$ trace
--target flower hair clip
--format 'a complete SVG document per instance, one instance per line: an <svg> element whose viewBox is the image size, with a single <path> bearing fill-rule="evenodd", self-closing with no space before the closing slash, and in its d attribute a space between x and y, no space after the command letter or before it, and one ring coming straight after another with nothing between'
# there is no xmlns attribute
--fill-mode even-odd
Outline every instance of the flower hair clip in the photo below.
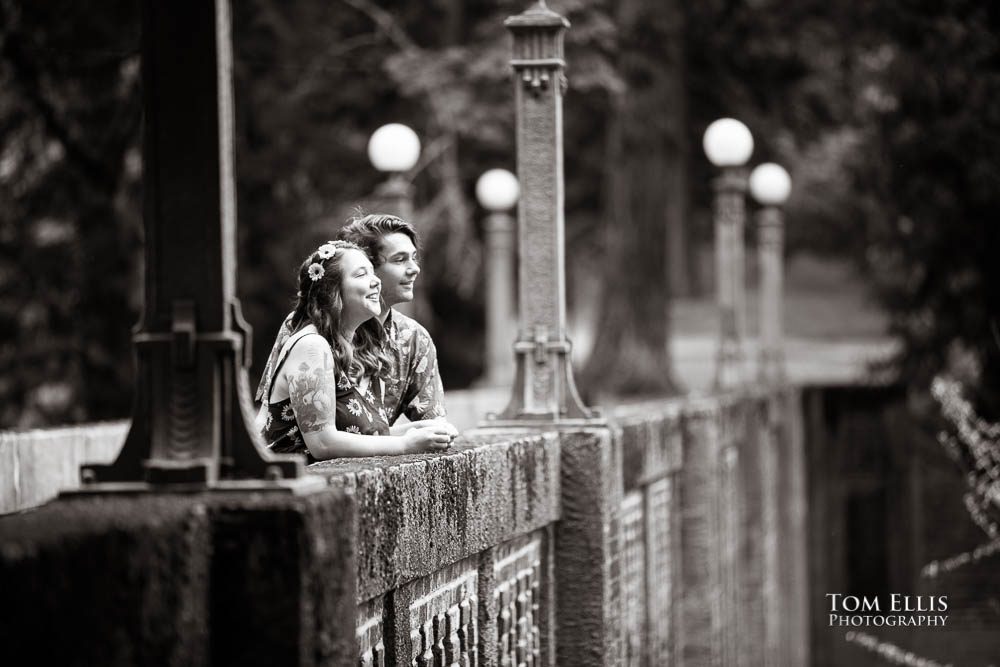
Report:
<svg viewBox="0 0 1000 667"><path fill-rule="evenodd" d="M325 274L325 270L322 264L313 262L307 269L308 275L312 282L315 282L321 279Z"/></svg>
<svg viewBox="0 0 1000 667"><path fill-rule="evenodd" d="M321 260L325 260L334 256L339 248L332 242L327 242L319 247L317 254Z"/></svg>

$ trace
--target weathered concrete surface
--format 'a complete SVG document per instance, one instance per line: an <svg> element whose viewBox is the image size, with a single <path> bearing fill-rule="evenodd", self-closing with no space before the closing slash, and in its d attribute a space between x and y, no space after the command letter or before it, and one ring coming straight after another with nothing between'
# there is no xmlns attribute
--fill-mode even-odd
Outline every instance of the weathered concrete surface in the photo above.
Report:
<svg viewBox="0 0 1000 667"><path fill-rule="evenodd" d="M804 537L805 499L800 426L795 391L762 391L619 406L611 412L610 426L543 431L547 427L473 430L446 454L344 460L313 465L310 472L327 477L328 488L304 498L261 494L180 495L169 498L76 499L0 520L0 586L14 591L10 610L34 605L33 591L64 581L32 617L0 625L0 639L31 638L30 645L45 645L48 618L91 613L82 601L104 593L121 602L107 602L72 636L74 655L54 655L57 662L88 664L80 655L102 664L131 664L142 646L168 647L145 664L354 664L359 654L354 625L370 600L378 601L377 629L389 660L408 665L415 645L412 613L440 614L451 582L474 576L480 664L488 667L498 662L497 628L531 626L532 621L496 604L495 555L541 534L536 617L542 665L643 664L805 664L808 660ZM122 580L118 572L141 573Z"/></svg>
<svg viewBox="0 0 1000 667"><path fill-rule="evenodd" d="M735 632L731 633L731 649L737 664L766 665L765 654L766 622L777 623L779 618L769 619L765 613L765 560L763 522L765 513L764 502L763 453L767 441L766 398L763 394L747 396L737 403L726 405L722 418L732 424L732 445L736 450L737 460L734 483L735 500L733 508L734 548L731 566L736 578L735 603Z"/></svg>
<svg viewBox="0 0 1000 667"><path fill-rule="evenodd" d="M351 489L358 503L358 603L495 545L558 520L560 514L559 441L556 433L534 434L523 432L506 435L474 432L460 439L449 454L349 459L314 464L309 471L328 476L331 487Z"/></svg>
<svg viewBox="0 0 1000 667"><path fill-rule="evenodd" d="M621 624L619 518L622 496L622 476L621 429L613 427L562 432L562 519L556 527L556 590L558 629L556 640L556 664L582 666L619 664L623 657L623 641Z"/></svg>
<svg viewBox="0 0 1000 667"><path fill-rule="evenodd" d="M782 464L779 468L781 478L779 500L782 511L779 515L779 548L783 559L780 563L782 612L788 620L779 633L783 654L788 656L788 664L807 664L816 654L811 651L809 556L809 532L812 522L809 495L803 406L803 399L798 389L786 388L780 395L776 408L782 412L784 419L774 427L781 445L779 456Z"/></svg>
<svg viewBox="0 0 1000 667"><path fill-rule="evenodd" d="M722 556L724 545L724 525L721 517L719 467L722 440L720 407L716 400L704 399L686 404L682 415L684 468L681 477L681 575L683 591L680 611L677 654L682 665L722 665L723 598L724 594Z"/></svg>
<svg viewBox="0 0 1000 667"><path fill-rule="evenodd" d="M196 498L149 498L117 500L75 500L52 504L45 508L0 519L0 639L6 664L111 665L208 665L209 610L205 593L208 587L211 547L211 527L204 503Z"/></svg>
<svg viewBox="0 0 1000 667"><path fill-rule="evenodd" d="M355 601L356 512L352 497L341 490L331 489L300 497L272 494L222 494L209 500L213 531L210 603L211 615L211 650L212 664L267 665L283 664L307 666L354 664L358 654L354 632L357 608Z"/></svg>
<svg viewBox="0 0 1000 667"><path fill-rule="evenodd" d="M682 593L680 565L681 561L679 482L682 466L683 453L680 400L661 400L617 406L611 417L621 428L624 492L640 502L634 508L623 502L623 531L622 550L627 560L623 569L623 631L630 664L661 665L675 664L675 641L679 624L679 607Z"/></svg>
<svg viewBox="0 0 1000 667"><path fill-rule="evenodd" d="M79 466L85 463L108 463L114 459L121 447L128 429L128 421L89 424L72 427L14 432L0 432L0 514L37 506L52 499L61 491L79 487Z"/></svg>
<svg viewBox="0 0 1000 667"><path fill-rule="evenodd" d="M282 494L176 494L169 496L78 497L57 501L41 509L0 518L0 586L4 602L0 619L0 637L10 664L119 665L295 664L300 665L349 665L356 660L354 587L353 502L341 490L325 489L315 495L299 497Z"/></svg>
<svg viewBox="0 0 1000 667"><path fill-rule="evenodd" d="M612 413L613 422L622 430L623 487L626 492L644 486L651 481L680 470L683 462L683 454L681 424L681 403L677 401L654 401L618 406Z"/></svg>
<svg viewBox="0 0 1000 667"><path fill-rule="evenodd" d="M23 431L0 431L0 515L37 506L55 498L61 491L79 488L79 466L86 463L110 463L117 457L128 432L130 421L94 423L71 427ZM461 432L474 428L486 412L502 410L509 398L509 388L488 387L447 392L447 404L449 408L449 419Z"/></svg>

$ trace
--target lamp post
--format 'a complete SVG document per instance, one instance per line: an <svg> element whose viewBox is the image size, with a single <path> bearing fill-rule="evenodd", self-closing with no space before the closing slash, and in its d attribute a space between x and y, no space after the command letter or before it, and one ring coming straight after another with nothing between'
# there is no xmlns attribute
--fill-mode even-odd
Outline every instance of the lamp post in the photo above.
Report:
<svg viewBox="0 0 1000 667"><path fill-rule="evenodd" d="M403 175L416 165L420 154L420 141L415 132L407 126L399 123L391 123L379 127L372 135L368 144L368 156L375 169L386 174L388 178L377 189L375 195L382 212L390 213L412 223L413 206L412 201L412 186Z"/></svg>
<svg viewBox="0 0 1000 667"><path fill-rule="evenodd" d="M368 144L368 156L375 169L386 174L388 178L375 190L376 212L392 214L415 226L413 218L413 186L404 175L415 166L419 158L421 146L417 134L408 126L398 123L389 123L378 128L372 135ZM395 308L403 313L426 323L429 310L423 285L419 281L415 284L413 303L396 304Z"/></svg>
<svg viewBox="0 0 1000 667"><path fill-rule="evenodd" d="M143 162L145 253L144 305L134 340L137 362L136 393L130 429L117 459L111 464L85 464L81 469L82 493L218 490L262 490L296 493L323 488L305 474L303 456L272 454L255 427L246 370L249 365L250 329L242 317L236 286L236 209L233 150L232 46L228 1L170 3L144 0L141 46L143 79Z"/></svg>
<svg viewBox="0 0 1000 667"><path fill-rule="evenodd" d="M512 345L516 337L516 314L514 306L514 220L510 212L517 202L520 192L519 184L515 175L504 169L491 169L482 174L476 183L476 195L479 202L489 213L485 221L486 269L486 365L482 383L486 386L502 386L511 384L514 369L512 351Z"/></svg>
<svg viewBox="0 0 1000 667"><path fill-rule="evenodd" d="M568 84L565 74L564 34L570 23L540 1L523 12L507 19L504 24L512 34L512 60L516 125L517 171L522 191L518 201L518 337L514 347L516 366L511 399L506 409L492 420L493 425L547 422L565 425L580 423L592 424L601 418L583 403L576 389L570 360L571 344L567 336L565 292L565 240L562 99Z"/></svg>
<svg viewBox="0 0 1000 667"><path fill-rule="evenodd" d="M758 377L762 383L772 384L784 380L784 357L782 348L783 328L782 324L783 260L783 217L781 207L787 201L791 188L791 180L786 170L778 164L765 163L758 166L750 173L749 184L752 196L762 207L757 216L758 246L760 273L760 317Z"/></svg>
<svg viewBox="0 0 1000 667"><path fill-rule="evenodd" d="M716 366L715 387L725 389L740 385L744 379L743 343L745 336L745 268L744 245L746 174L744 168L753 151L753 136L744 124L735 119L725 118L714 121L707 129L703 138L703 147L710 162L721 170L714 182L715 194L714 218L715 222L717 297L720 321L720 335Z"/></svg>

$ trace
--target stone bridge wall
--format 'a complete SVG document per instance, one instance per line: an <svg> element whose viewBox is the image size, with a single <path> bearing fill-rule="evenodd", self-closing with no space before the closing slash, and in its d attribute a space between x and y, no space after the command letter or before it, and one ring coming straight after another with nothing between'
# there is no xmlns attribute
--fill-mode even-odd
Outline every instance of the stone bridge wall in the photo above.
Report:
<svg viewBox="0 0 1000 667"><path fill-rule="evenodd" d="M807 665L803 463L798 394L786 392L658 402L615 408L605 426L546 431L525 429L471 431L450 454L326 462L311 468L330 482L326 490L302 497L257 493L182 494L156 497L72 498L0 519L0 586L6 602L0 611L0 640L13 649L16 659L69 664L530 665ZM55 643L52 619L64 619Z"/></svg>

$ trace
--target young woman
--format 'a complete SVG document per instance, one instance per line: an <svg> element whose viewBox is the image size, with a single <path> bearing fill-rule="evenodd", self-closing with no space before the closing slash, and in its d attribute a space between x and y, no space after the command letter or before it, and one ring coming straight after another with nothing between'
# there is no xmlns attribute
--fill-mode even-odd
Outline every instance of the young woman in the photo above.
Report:
<svg viewBox="0 0 1000 667"><path fill-rule="evenodd" d="M385 388L378 371L389 361L381 346L382 327L375 318L380 312L381 283L365 253L353 243L338 241L325 243L304 261L299 272L299 291L291 322L293 334L284 342L270 379L269 390L261 408L262 434L272 450L279 453L296 452L306 453L311 461L339 457L387 455L445 450L453 438L453 429L435 420L423 420L390 429L383 401Z"/></svg>

